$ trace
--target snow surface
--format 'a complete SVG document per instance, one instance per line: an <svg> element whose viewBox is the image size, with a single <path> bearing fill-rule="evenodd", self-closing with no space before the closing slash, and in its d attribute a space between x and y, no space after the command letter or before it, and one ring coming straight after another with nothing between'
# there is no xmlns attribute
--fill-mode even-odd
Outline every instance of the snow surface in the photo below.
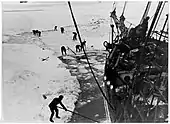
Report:
<svg viewBox="0 0 170 124"><path fill-rule="evenodd" d="M76 100L80 91L79 88L79 84L75 77L70 76L69 72L62 64L58 59L50 50L43 50L37 46L30 44L3 44L3 103L3 114L4 120L16 122L20 121L27 122L47 122L50 114L48 108L48 104L53 98L59 96L57 95L62 94L65 96L63 102L69 110L74 110L74 103ZM59 122L63 122L67 121L70 117L72 113L66 112L61 112L60 115L63 118L60 120L55 120ZM45 57L49 56L48 61L42 61L41 58ZM48 99L44 99L42 95L46 95Z"/></svg>
<svg viewBox="0 0 170 124"><path fill-rule="evenodd" d="M74 110L75 106L74 103L77 99L80 92L80 87L78 82L74 76L71 76L70 72L66 69L64 64L57 58L60 54L60 46L63 45L68 46L74 50L75 44L79 44L79 42L71 40L72 36L72 31L75 31L72 21L67 3L63 1L57 2L48 2L46 1L42 2L30 1L25 4L19 4L19 2L8 2L2 2L2 34L3 32L2 40L4 43L2 46L2 75L2 99L3 117L4 121L19 122L48 122L50 114L48 107L48 103L55 97L61 94L64 94L63 104L70 110ZM95 49L104 49L103 45L103 41L109 39L109 32L111 32L110 25L110 13L112 10L112 1L108 2L71 2L76 19L79 26L82 39L86 39L87 43L88 49L93 45ZM147 2L129 2L125 11L125 16L128 21L136 25L140 22L143 12ZM61 110L59 114L62 119L55 119L55 122L68 122L72 113L63 111ZM55 32L51 31L55 25L59 26L64 26L66 30L66 34L61 34L59 31ZM41 39L34 37L30 32L33 29L43 30ZM120 17L124 3L124 2L117 2L117 13ZM159 24L158 23L158 28L162 27L162 23L165 19L165 15L167 11L164 11ZM150 16L154 15L155 8L154 4L150 12ZM79 70L83 73L87 73L81 65ZM95 68L102 69L104 65L97 65ZM47 99L43 99L43 95L47 95ZM42 59L46 58L49 57L46 61L42 61ZM130 24L126 22L127 28ZM69 54L73 54L70 51Z"/></svg>

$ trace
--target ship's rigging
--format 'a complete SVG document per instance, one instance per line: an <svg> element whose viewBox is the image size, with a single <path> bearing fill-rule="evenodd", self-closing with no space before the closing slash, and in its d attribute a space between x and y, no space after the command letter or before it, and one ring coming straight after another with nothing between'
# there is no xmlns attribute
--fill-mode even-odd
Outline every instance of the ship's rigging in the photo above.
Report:
<svg viewBox="0 0 170 124"><path fill-rule="evenodd" d="M168 61L167 56L168 50L167 42L161 41L162 34L168 19L168 14L165 21L162 31L158 40L151 37L151 33L155 30L154 26L156 27L158 21L162 10L160 11L161 7L164 8L165 2L162 7L163 2L159 2L150 27L148 31L148 25L149 17L147 16L150 6L151 2L148 2L147 6L140 24L134 28L130 29L129 33L127 28L124 24L125 17L122 14L119 21L116 15L116 9L115 7L110 17L114 20L117 29L119 29L121 33L118 32L117 38L114 39L111 44L105 42L106 49L110 52L106 60L105 71L105 77L106 89L107 95L109 99L116 108L116 113L111 113L112 121L119 122L164 122L167 117L167 111L164 110L167 108L168 101L167 92L168 88L166 88L168 84L167 75L167 70L168 66L167 61ZM155 97L157 101L156 105L153 104ZM159 105L160 101L164 103L164 105ZM158 109L162 111L158 113Z"/></svg>
<svg viewBox="0 0 170 124"><path fill-rule="evenodd" d="M113 31L114 25L112 24L110 25L112 29L111 43L105 41L104 45L108 51L108 55L106 59L105 66L104 79L105 85L106 91L105 89L106 95L100 86L95 76L87 57L85 50L83 49L85 55L91 71L96 82L104 98L109 106L110 111L110 115L112 122L165 122L168 114L167 108L168 106L168 75L168 43L164 41L161 41L162 34L165 32L164 30L168 20L168 14L165 21L165 22L161 31L159 35L159 39L156 39L152 36L155 31L157 25L161 14L166 2L159 2L155 13L153 17L151 25L148 30L148 22L150 19L148 13L152 2L148 2L146 8L139 25L134 28L130 28L131 24L128 29L124 24L125 20L124 14L127 3L126 1L123 8L122 14L118 20L116 13L116 6L112 11L110 16L114 22L116 26L117 30L117 34L114 40L113 36L114 30ZM68 2L71 13L73 20L79 39L81 44L81 37L72 11L70 2Z"/></svg>

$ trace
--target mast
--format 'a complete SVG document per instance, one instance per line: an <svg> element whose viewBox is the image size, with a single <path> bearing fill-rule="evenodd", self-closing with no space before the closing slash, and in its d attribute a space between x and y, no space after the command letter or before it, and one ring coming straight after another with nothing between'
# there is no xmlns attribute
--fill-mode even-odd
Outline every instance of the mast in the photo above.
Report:
<svg viewBox="0 0 170 124"><path fill-rule="evenodd" d="M166 2L165 0L164 3L160 12L157 20L155 25L153 29L153 31L155 30L159 20L163 10ZM153 36L153 32L152 33Z"/></svg>
<svg viewBox="0 0 170 124"><path fill-rule="evenodd" d="M140 24L142 24L144 19L144 17L145 19L148 14L151 4L151 3L152 2L148 1L145 11L140 22Z"/></svg>
<svg viewBox="0 0 170 124"><path fill-rule="evenodd" d="M151 33L156 20L159 12L162 5L163 1L160 1L158 4L156 11L154 15L154 17L149 30L147 36L147 38L149 38Z"/></svg>
<svg viewBox="0 0 170 124"><path fill-rule="evenodd" d="M164 7L163 1L161 1L156 3L156 6L151 24L148 30L148 34L146 36L146 32L148 27L148 20L147 16L152 2L148 2L145 11L142 16L143 16L141 20L139 20L142 25L136 26L128 37L121 37L121 35L116 35L120 37L120 42L114 46L106 59L104 76L106 76L104 80L107 94L109 99L115 108L114 112L110 111L111 120L115 122L132 122L136 121L145 122L151 122L153 119L153 122L162 122L162 120L166 118L167 113L161 108L161 112L158 112L159 102L168 103L166 96L162 93L167 93L168 88L164 85L164 91L161 91L160 96L157 95L157 92L160 92L161 86L157 86L160 88L153 87L159 83L156 82L160 81L161 83L162 79L158 79L156 78L153 82L153 77L149 75L158 75L163 77L163 73L167 74L164 68L167 68L167 60L167 48L168 50L167 44L163 42L158 48L157 40L151 38L150 40L151 34L161 15L162 11ZM125 26L121 24L124 20L123 16L125 8L126 3L125 2L121 18L117 19L115 8L111 15L112 18L115 23L116 27L120 29L120 31L125 32L122 30ZM157 38L160 39L164 31L168 22L168 14L163 26L161 36ZM152 107L155 103L149 103L150 97L154 102L157 100L157 104L155 109L152 109ZM131 52L135 47L139 49L135 53ZM140 96L137 98L141 98L144 100L134 99L138 94ZM134 47L133 46L134 41L139 43ZM125 50L131 45L132 50ZM149 115L140 111L146 110ZM128 58L129 55L136 56L133 58ZM160 118L158 115L162 114L164 117ZM130 64L135 65L130 68ZM149 40L150 43L145 43ZM140 34L145 33L144 35L140 35ZM135 62L131 63L131 61L132 60ZM138 28L137 32L135 28ZM165 80L167 77L164 76ZM136 111L131 111L133 109ZM138 118L135 117L138 115ZM168 107L167 105L164 107ZM114 117L112 117L113 113Z"/></svg>
<svg viewBox="0 0 170 124"><path fill-rule="evenodd" d="M123 16L124 14L125 9L127 2L128 1L125 1L124 6L122 13Z"/></svg>
<svg viewBox="0 0 170 124"><path fill-rule="evenodd" d="M114 25L112 24L110 25L112 30L111 37L111 42L113 45L113 41L114 31Z"/></svg>

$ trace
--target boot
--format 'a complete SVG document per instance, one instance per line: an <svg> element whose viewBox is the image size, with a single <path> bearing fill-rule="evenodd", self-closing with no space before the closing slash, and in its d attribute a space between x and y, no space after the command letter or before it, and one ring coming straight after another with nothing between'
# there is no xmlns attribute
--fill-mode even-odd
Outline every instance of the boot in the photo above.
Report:
<svg viewBox="0 0 170 124"><path fill-rule="evenodd" d="M55 122L51 119L50 118L50 122L54 123Z"/></svg>

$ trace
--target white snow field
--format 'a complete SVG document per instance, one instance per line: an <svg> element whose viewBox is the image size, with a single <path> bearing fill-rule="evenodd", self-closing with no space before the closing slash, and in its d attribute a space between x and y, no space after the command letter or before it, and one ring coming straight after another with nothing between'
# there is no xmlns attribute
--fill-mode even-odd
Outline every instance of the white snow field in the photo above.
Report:
<svg viewBox="0 0 170 124"><path fill-rule="evenodd" d="M52 51L46 50L42 51L39 47L33 45L25 44L4 44L3 47L3 106L3 114L4 120L8 121L17 122L19 121L24 122L48 122L49 115L50 115L48 107L48 103L55 97L61 94L65 96L63 102L69 110L74 110L74 103L78 96L79 88L79 84L75 78L71 76L68 70L62 64L57 58L56 56L52 55ZM68 112L64 112L60 111L61 120L56 120L56 122L65 122L72 114ZM41 61L41 57L44 57L49 56L48 61ZM43 99L43 95L47 95L47 99Z"/></svg>
<svg viewBox="0 0 170 124"><path fill-rule="evenodd" d="M57 57L61 55L60 50L61 45L68 46L74 50L74 46L79 43L78 41L72 42L72 31L75 31L67 2L62 1L58 2L53 1L51 2L43 1L45 2L37 2L31 1L21 4L17 1L13 2L2 2L2 79L2 114L4 122L49 122L50 110L49 112L48 106L49 102L55 97L59 96L60 94L64 95L63 103L68 109L73 111L75 107L74 103L75 103L81 90L78 82L75 77L70 74L66 67ZM82 38L86 40L88 48L93 45L95 49L104 49L103 44L103 40L108 40L110 30L110 13L112 10L112 6L113 2L100 2L95 1L91 2L71 2L74 14L79 25L80 31ZM136 25L139 23L145 8L147 2L134 2L128 2L124 15L128 21ZM58 123L68 122L72 115L72 113L60 110L59 115L62 119L53 119ZM60 31L51 31L56 24L59 28L64 25L66 31L65 34L61 34ZM117 15L120 16L125 2L117 2ZM42 30L42 37L38 38L30 33L34 29ZM165 18L166 10L161 18L162 23L158 24L158 28L162 27ZM151 17L156 8L157 3L155 2L149 14ZM47 96L47 99L43 99L43 95ZM130 24L126 22L127 28ZM98 68L102 68L99 64ZM48 58L44 61L41 61L46 58ZM67 53L71 54L73 53L69 52Z"/></svg>

